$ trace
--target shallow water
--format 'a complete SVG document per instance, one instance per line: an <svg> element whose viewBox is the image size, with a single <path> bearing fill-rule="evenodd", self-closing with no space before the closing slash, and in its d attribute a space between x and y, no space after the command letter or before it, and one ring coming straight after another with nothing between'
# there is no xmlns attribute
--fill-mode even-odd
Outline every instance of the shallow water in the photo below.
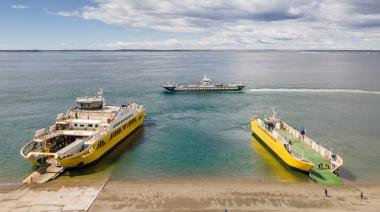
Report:
<svg viewBox="0 0 380 212"><path fill-rule="evenodd" d="M2 146L0 150L0 183L18 182L32 170L32 166L23 160L19 154L20 147L35 134L36 130L50 126L58 113L64 112L74 101L78 95L91 95L100 87L104 88L106 101L113 104L127 103L130 98L148 108L145 126L127 139L132 145L121 144L97 163L87 168L70 170L64 174L71 176L94 174L105 171L112 172L112 177L161 178L241 178L266 179L277 181L308 181L308 177L285 167L252 138L248 120L254 115L270 114L274 105L281 117L295 127L305 126L309 136L341 155L345 163L341 174L349 181L373 181L379 179L380 167L377 162L380 158L380 124L380 94L380 53L363 54L343 52L327 52L307 53L292 51L251 51L237 52L209 51L190 51L186 52L70 52L0 53L0 134ZM240 81L248 86L243 92L230 93L167 94L159 87L163 82L172 81L187 83L199 80L205 72L212 80L221 82Z"/></svg>

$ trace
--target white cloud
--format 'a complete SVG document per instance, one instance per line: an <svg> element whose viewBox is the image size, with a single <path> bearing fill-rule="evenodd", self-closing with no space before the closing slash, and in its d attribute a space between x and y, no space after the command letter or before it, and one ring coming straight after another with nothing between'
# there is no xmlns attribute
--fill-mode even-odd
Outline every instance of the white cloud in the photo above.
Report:
<svg viewBox="0 0 380 212"><path fill-rule="evenodd" d="M53 13L49 11L47 11L48 14L52 14L66 17L71 17L80 16L80 13L78 11L68 12L62 11L55 13Z"/></svg>
<svg viewBox="0 0 380 212"><path fill-rule="evenodd" d="M155 41L149 40L143 41L127 42L119 41L111 43L97 45L100 47L108 49L158 49L172 49L178 47L182 45L180 42L175 39L167 39L169 40L159 41Z"/></svg>
<svg viewBox="0 0 380 212"><path fill-rule="evenodd" d="M147 0L98 0L96 6L87 6L75 11L59 11L56 15L77 17L90 20L98 20L107 24L127 28L152 29L158 31L207 35L198 39L184 40L179 38L173 39L171 43L166 40L132 41L120 41L102 45L108 48L230 48L238 49L245 48L249 49L266 48L289 49L322 49L346 48L355 49L359 48L380 49L380 2L373 0L348 0L344 1L326 0L312 0L308 1L300 0L237 0L233 1L227 0L184 0L180 1L172 0L163 1Z"/></svg>
<svg viewBox="0 0 380 212"><path fill-rule="evenodd" d="M143 28L150 28L162 31L177 32L195 32L204 31L210 28L219 27L223 27L224 25L233 24L240 20L259 21L278 21L296 19L301 19L311 13L316 4L311 4L306 1L299 0L288 2L281 0L261 0L257 1L247 0L246 1L240 0L234 2L227 0L215 0L211 1L197 0L186 0L180 1L170 0L166 1L144 0L100 0L97 6L87 6L78 11L68 12L58 12L57 15L68 16L78 16L84 19L99 20L105 23L122 27Z"/></svg>
<svg viewBox="0 0 380 212"><path fill-rule="evenodd" d="M28 9L29 7L30 6L22 5L12 5L11 7L14 9Z"/></svg>

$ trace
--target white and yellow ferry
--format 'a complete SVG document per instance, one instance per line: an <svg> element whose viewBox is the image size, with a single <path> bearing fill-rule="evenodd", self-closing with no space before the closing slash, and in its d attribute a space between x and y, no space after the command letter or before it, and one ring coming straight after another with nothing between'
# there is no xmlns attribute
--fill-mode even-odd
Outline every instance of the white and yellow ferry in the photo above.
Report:
<svg viewBox="0 0 380 212"><path fill-rule="evenodd" d="M91 97L78 97L76 100L77 105L71 108L64 114L59 114L56 119L55 123L47 129L43 129L36 131L34 138L22 147L20 154L28 160L38 167L43 167L42 171L38 170L30 176L25 179L24 182L44 182L57 176L62 172L64 168L79 167L92 163L98 159L142 124L144 120L145 110L143 106L131 102L128 104L118 106L106 105L105 100L102 95L104 93L100 90L97 96Z"/></svg>

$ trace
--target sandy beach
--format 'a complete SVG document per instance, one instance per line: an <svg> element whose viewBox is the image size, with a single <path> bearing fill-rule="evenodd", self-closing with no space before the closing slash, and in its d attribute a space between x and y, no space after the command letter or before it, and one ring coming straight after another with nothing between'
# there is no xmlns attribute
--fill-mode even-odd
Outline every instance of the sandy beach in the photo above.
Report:
<svg viewBox="0 0 380 212"><path fill-rule="evenodd" d="M0 195L0 203L4 211L39 211L43 210L56 211L74 210L79 211L87 210L92 211L222 211L226 210L231 211L357 211L378 211L380 204L380 183L353 183L337 186L323 186L313 183L296 183L274 182L243 180L200 179L188 180L140 180L122 179L105 181L100 178L90 179L58 179L43 185L24 186L14 189L3 186ZM327 189L329 197L325 197L324 188ZM362 200L360 196L361 191L365 194Z"/></svg>
<svg viewBox="0 0 380 212"><path fill-rule="evenodd" d="M222 211L227 208L230 211L345 211L349 210L354 211L378 211L380 204L380 184L347 184L340 186L330 186L326 187L312 183L301 183L293 184L274 182L255 182L239 180L182 180L172 181L156 181L152 182L142 181L111 181L107 183L98 197L90 209L90 211L188 211ZM325 197L324 188L328 190L328 198ZM364 195L364 199L360 199L360 190Z"/></svg>

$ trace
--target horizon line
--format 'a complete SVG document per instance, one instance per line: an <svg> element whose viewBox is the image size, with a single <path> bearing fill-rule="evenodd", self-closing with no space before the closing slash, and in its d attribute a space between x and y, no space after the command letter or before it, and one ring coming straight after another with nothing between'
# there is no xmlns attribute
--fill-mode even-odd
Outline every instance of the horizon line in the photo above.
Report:
<svg viewBox="0 0 380 212"><path fill-rule="evenodd" d="M94 51L147 51L307 51L305 52L310 51L310 52L315 51L331 51L329 52L338 51L347 51L368 52L376 52L380 51L380 48L379 50L371 49L0 49L0 52L34 52L55 51L63 51L61 52L68 51L89 51L87 52Z"/></svg>

